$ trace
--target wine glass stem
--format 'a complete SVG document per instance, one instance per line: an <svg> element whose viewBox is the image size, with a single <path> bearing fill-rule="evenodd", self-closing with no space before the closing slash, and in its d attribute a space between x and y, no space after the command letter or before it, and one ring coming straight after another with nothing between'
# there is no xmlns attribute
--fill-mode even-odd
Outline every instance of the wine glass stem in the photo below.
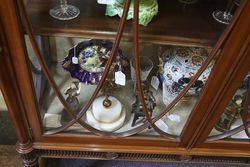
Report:
<svg viewBox="0 0 250 167"><path fill-rule="evenodd" d="M66 6L67 6L67 0L60 0L60 4Z"/></svg>
<svg viewBox="0 0 250 167"><path fill-rule="evenodd" d="M229 0L229 2L226 8L225 13L226 14L231 14L232 10L234 6L234 4L233 0Z"/></svg>
<svg viewBox="0 0 250 167"><path fill-rule="evenodd" d="M65 13L66 13L68 5L67 4L67 0L60 0L60 4L62 9L64 12Z"/></svg>

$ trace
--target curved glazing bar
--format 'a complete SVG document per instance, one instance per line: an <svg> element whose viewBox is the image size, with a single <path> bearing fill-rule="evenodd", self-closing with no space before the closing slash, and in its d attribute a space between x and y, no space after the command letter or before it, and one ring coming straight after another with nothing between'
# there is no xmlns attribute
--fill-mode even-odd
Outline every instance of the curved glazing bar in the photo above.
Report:
<svg viewBox="0 0 250 167"><path fill-rule="evenodd" d="M230 33L232 28L235 24L238 19L238 18L245 3L237 11L234 18L230 24L223 33L219 39L215 47L209 55L205 62L203 63L201 67L181 93L170 103L164 111L157 116L152 119L150 118L149 113L149 112L146 106L144 97L140 82L140 73L139 68L140 62L139 58L138 39L138 27L136 26L136 22L138 18L136 14L138 10L139 7L137 5L135 0L135 9L134 13L135 13L134 29L134 33L135 53L137 60L136 64L137 70L137 86L139 90L140 99L141 99L143 107L143 110L145 113L148 121L154 129L157 132L161 135L167 138L172 138L172 137L176 138L176 136L170 135L167 133L163 131L155 125L155 122L162 118L165 115L175 106L188 91L191 87L205 70L211 62L215 57L219 51L219 50L225 42L227 38Z"/></svg>
<svg viewBox="0 0 250 167"><path fill-rule="evenodd" d="M139 66L140 64L138 46L138 30L136 26L136 24L134 24L134 29L135 35L134 33L135 40L134 38L135 45L134 43L135 49L135 53L137 60L136 64L137 70L136 69L137 79L137 86L139 90L140 99L141 99L143 107L143 111L145 112L147 119L147 120L156 131L161 135L168 138L169 137L173 137L173 135L170 136L169 134L163 131L155 125L155 121L156 122L169 112L184 96L192 86L197 80L203 72L204 72L211 62L216 56L219 51L220 48L222 47L230 33L232 28L235 24L238 19L239 16L245 3L244 2L240 8L239 8L235 14L235 16L229 26L225 29L223 33L220 37L215 47L210 53L208 57L196 74L193 77L189 83L175 99L168 105L166 109L157 116L152 119L150 118L148 109L147 109L144 98L140 80L140 75ZM135 23L138 16L135 15ZM136 9L136 3L135 5L135 11ZM136 13L136 12L137 11L133 12ZM176 138L175 135L174 138Z"/></svg>
<svg viewBox="0 0 250 167"><path fill-rule="evenodd" d="M130 4L130 0L127 0L124 8L124 12L118 30L118 32L114 46L112 49L112 53L110 58L105 69L103 76L94 93L88 103L82 109L76 117L69 107L57 86L54 81L48 70L41 54L36 44L30 23L29 22L24 6L22 2L18 1L19 7L23 16L24 20L24 24L26 28L31 41L32 42L32 46L41 64L43 70L51 85L55 91L61 102L69 113L73 119L64 126L50 131L44 134L51 135L65 130L77 122L81 124L85 128L90 131L98 135L109 137L124 137L133 135L144 130L150 125L161 135L171 139L176 139L177 137L164 132L155 125L154 123L160 119L175 106L178 102L187 92L215 57L220 49L224 43L230 32L232 27L237 20L243 5L241 7L236 13L234 18L229 26L228 26L219 39L216 46L209 55L209 56L202 66L183 91L169 104L165 110L158 115L152 119L149 114L146 106L140 81L140 74L139 67L140 61L139 54L135 54L136 56L136 70L137 78L139 75L139 79L137 79L137 86L139 90L140 98L142 102L143 106L143 110L147 117L147 122L135 128L125 132L119 133L109 133L98 130L90 126L84 122L79 119L85 114L87 110L90 106L100 90L108 74L109 69L116 54L115 54L119 45L124 27L128 10ZM134 22L134 31L135 53L137 53L139 48L138 45L138 15L139 5L137 4L134 10L137 15ZM134 2L138 3L138 0Z"/></svg>
<svg viewBox="0 0 250 167"><path fill-rule="evenodd" d="M32 72L34 72L36 74L42 74L42 71L34 65L34 63L29 59L28 59Z"/></svg>
<svg viewBox="0 0 250 167"><path fill-rule="evenodd" d="M210 133L209 138L208 136L207 141L214 141L223 139L227 138L229 140L241 140L239 141L245 140L249 140L250 137L248 132L250 128L249 115L249 108L250 82L250 78L249 71L241 85L236 91L232 97L224 111L215 125L215 126ZM246 49L247 45L244 45L242 50Z"/></svg>
<svg viewBox="0 0 250 167"><path fill-rule="evenodd" d="M236 134L244 130L245 130L245 126L243 125L240 126L234 129L228 131L224 133L212 136L211 136L205 141L209 142L219 140L226 138L227 138Z"/></svg>
<svg viewBox="0 0 250 167"><path fill-rule="evenodd" d="M136 90L138 90L140 102L142 103L142 108L144 113L145 113L147 120L150 124L150 125L156 132L165 137L169 139L177 140L180 138L177 136L166 133L162 133L164 132L159 128L152 122L151 115L149 114L150 112L147 107L142 86L141 83L141 71L139 70L140 68L140 62L139 43L139 0L134 0L134 15L133 28L134 46L135 63L136 69Z"/></svg>
<svg viewBox="0 0 250 167"><path fill-rule="evenodd" d="M88 125L88 124L81 120L79 119L86 113L88 109L91 105L101 89L108 75L112 63L116 56L122 35L125 26L126 18L128 13L130 2L130 0L127 0L125 5L124 8L123 15L118 28L118 32L116 37L115 42L113 46L111 51L111 55L108 61L104 71L102 75L102 77L95 90L92 96L88 102L81 110L76 117L75 120L71 120L69 123L64 126L57 129L54 129L48 132L45 133L48 134L53 134L58 133L64 130L65 130L77 122L79 123L79 121L81 125L88 130L100 135L108 136L112 136L112 134L109 134L106 132L101 131L94 128ZM66 107L65 108L68 110Z"/></svg>
<svg viewBox="0 0 250 167"><path fill-rule="evenodd" d="M189 83L181 92L167 107L162 113L157 116L153 118L152 122L154 123L164 116L167 112L173 108L177 103L188 91L201 75L209 65L213 59L218 55L216 54L220 52L219 51L224 44L226 40L231 32L232 27L234 26L238 19L244 6L245 6L246 1L243 2L241 6L237 11L235 14L235 16L232 21L226 28L221 35L212 51L209 53L208 57L203 63L198 71L193 77L190 81Z"/></svg>
<svg viewBox="0 0 250 167"><path fill-rule="evenodd" d="M50 84L56 93L56 94L63 105L73 119L67 124L62 127L55 129L51 131L47 132L47 134L53 134L58 133L64 130L65 130L77 122L81 125L88 130L100 135L109 136L107 132L100 131L90 126L83 121L79 119L85 114L87 110L90 106L100 90L108 74L109 70L116 55L117 51L121 38L125 23L130 3L130 0L127 0L125 5L124 8L123 16L119 25L118 32L117 36L116 37L115 43L112 49L110 58L107 63L107 67L106 67L101 80L98 85L94 93L89 101L85 107L81 110L77 116L74 115L74 113L68 105L57 86L48 69L41 53L36 43L31 25L28 18L24 5L21 1L18 1L19 8L24 19L24 24L31 42L33 48L41 65L42 69ZM111 133L110 136L112 136Z"/></svg>
<svg viewBox="0 0 250 167"><path fill-rule="evenodd" d="M250 137L250 123L249 121L250 113L249 109L250 111L250 79L247 82L247 84L248 88L246 97L244 105L243 112L241 115L243 123L245 127L245 132L249 139ZM250 78L250 76L248 77Z"/></svg>

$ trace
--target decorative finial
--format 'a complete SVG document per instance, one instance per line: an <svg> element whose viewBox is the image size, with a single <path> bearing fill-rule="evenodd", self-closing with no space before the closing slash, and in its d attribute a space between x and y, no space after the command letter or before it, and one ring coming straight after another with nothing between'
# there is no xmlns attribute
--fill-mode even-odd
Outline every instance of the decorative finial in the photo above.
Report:
<svg viewBox="0 0 250 167"><path fill-rule="evenodd" d="M112 104L111 100L109 99L109 95L106 95L105 99L103 101L103 106L107 108L111 106Z"/></svg>

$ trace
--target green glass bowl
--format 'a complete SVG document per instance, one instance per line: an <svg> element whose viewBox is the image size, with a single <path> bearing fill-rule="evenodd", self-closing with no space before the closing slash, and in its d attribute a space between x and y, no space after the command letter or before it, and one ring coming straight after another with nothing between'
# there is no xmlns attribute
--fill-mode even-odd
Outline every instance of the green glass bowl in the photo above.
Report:
<svg viewBox="0 0 250 167"><path fill-rule="evenodd" d="M142 25L147 26L148 24L158 12L158 5L157 0L140 0L139 7L139 24ZM113 17L113 16L117 15L120 17L122 17L124 4L125 4L125 0L116 0L115 4L113 5L107 5L106 10L106 15L109 16ZM132 0L129 10L127 18L128 20L133 18L134 12L134 1Z"/></svg>

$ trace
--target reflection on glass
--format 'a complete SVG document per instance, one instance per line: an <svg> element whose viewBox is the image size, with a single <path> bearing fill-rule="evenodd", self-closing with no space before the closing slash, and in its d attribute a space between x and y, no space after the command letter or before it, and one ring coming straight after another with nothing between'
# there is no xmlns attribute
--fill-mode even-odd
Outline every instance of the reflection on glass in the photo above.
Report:
<svg viewBox="0 0 250 167"><path fill-rule="evenodd" d="M195 105L199 99L196 97L189 97L188 99L185 97L184 97L175 105L173 109L168 112L170 113L168 113L157 122L156 123L157 126L163 131L169 134L173 135L180 136L187 121ZM164 107L164 104L161 104L157 103L157 105L163 105ZM155 114L160 111L155 110Z"/></svg>
<svg viewBox="0 0 250 167"><path fill-rule="evenodd" d="M153 67L153 63L151 59L147 57L143 56L140 59L140 65L141 77L141 81L143 82L147 80L147 78L151 71ZM135 59L133 59L130 61L131 73L131 79L134 81L136 81L136 77L135 64Z"/></svg>
<svg viewBox="0 0 250 167"><path fill-rule="evenodd" d="M60 0L60 5L58 5L53 8L49 11L50 15L55 18L61 20L70 20L75 18L80 14L80 10L76 7L72 5L69 5L67 1L68 0Z"/></svg>

